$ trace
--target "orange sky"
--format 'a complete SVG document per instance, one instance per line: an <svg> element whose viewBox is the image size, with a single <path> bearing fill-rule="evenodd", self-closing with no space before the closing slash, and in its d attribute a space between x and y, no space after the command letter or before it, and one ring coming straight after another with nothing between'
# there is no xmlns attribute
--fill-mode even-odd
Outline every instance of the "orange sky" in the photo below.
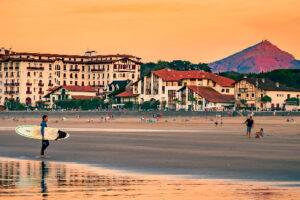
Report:
<svg viewBox="0 0 300 200"><path fill-rule="evenodd" d="M289 52L300 60L300 0L294 0L105 0L0 0L0 47L12 48L17 51L23 51L53 53L81 54L86 50L97 50L99 54L122 53L127 53L142 57L144 62L149 61L181 59L189 60L193 62L211 62L222 58L259 42L264 39L268 39L282 49Z"/></svg>

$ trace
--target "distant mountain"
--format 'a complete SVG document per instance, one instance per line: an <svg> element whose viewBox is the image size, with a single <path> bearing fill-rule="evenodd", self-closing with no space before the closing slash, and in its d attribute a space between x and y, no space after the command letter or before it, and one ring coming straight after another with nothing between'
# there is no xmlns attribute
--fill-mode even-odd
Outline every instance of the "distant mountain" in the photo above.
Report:
<svg viewBox="0 0 300 200"><path fill-rule="evenodd" d="M213 72L220 72L233 71L241 73L255 73L266 72L278 69L300 68L300 60L295 60L294 56L280 49L267 40L265 40L255 45L241 51L228 57L218 61L209 64Z"/></svg>

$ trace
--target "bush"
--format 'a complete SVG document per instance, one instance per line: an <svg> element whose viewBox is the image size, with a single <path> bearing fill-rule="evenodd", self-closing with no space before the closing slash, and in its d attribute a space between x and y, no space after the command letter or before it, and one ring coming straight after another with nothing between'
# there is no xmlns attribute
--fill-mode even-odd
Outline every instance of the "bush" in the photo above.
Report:
<svg viewBox="0 0 300 200"><path fill-rule="evenodd" d="M144 110L152 109L157 110L158 106L160 105L160 101L158 100L155 100L151 101L144 101L146 102L142 103L141 108Z"/></svg>
<svg viewBox="0 0 300 200"><path fill-rule="evenodd" d="M132 102L125 102L124 104L124 108L128 109L132 109L134 105L134 103Z"/></svg>
<svg viewBox="0 0 300 200"><path fill-rule="evenodd" d="M21 104L21 103L12 99L11 100L7 100L5 103L5 109L12 110L25 110L27 109L25 105L26 104Z"/></svg>
<svg viewBox="0 0 300 200"><path fill-rule="evenodd" d="M83 110L89 110L98 109L101 105L105 104L98 98L93 98L95 99L88 99L78 100L74 99L64 100L55 101L55 105L59 108L64 109L79 109L79 108Z"/></svg>

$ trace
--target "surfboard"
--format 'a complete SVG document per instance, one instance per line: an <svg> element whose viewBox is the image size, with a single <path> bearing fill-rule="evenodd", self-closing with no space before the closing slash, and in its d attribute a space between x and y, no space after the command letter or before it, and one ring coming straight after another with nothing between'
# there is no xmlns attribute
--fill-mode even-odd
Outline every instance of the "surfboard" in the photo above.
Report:
<svg viewBox="0 0 300 200"><path fill-rule="evenodd" d="M41 130L41 126L23 125L24 126L19 126L15 129L18 134L22 136L34 139L38 139L40 140L42 139ZM65 139L69 137L69 134L64 131L62 131L57 128L45 127L44 132L44 139L47 140L56 140L57 138L60 139Z"/></svg>

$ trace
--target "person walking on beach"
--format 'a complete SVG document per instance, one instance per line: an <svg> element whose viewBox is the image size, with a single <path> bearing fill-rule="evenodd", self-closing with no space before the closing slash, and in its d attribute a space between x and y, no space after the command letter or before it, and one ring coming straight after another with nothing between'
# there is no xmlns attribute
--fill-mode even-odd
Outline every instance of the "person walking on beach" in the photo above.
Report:
<svg viewBox="0 0 300 200"><path fill-rule="evenodd" d="M47 157L44 154L45 149L49 146L49 141L44 139L44 131L45 127L47 127L48 116L47 115L43 115L42 117L41 128L42 142L41 153L41 157L43 158Z"/></svg>
<svg viewBox="0 0 300 200"><path fill-rule="evenodd" d="M249 138L250 138L251 130L254 126L254 119L253 121L252 116L250 116L244 123L246 124L247 128L246 136Z"/></svg>

